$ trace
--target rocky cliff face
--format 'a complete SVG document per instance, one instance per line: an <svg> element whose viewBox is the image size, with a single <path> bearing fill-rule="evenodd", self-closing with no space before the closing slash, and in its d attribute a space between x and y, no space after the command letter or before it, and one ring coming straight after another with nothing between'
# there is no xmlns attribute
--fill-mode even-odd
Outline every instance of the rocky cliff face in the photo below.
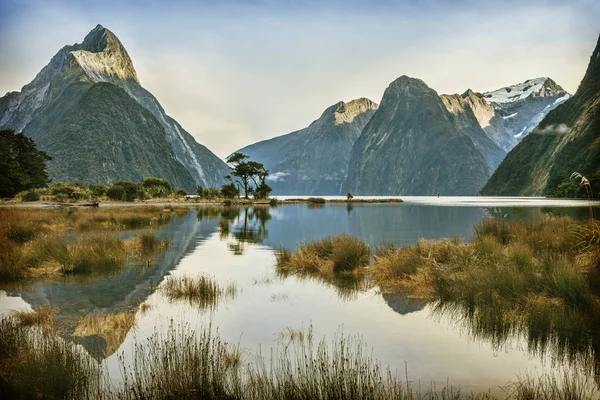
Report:
<svg viewBox="0 0 600 400"><path fill-rule="evenodd" d="M571 174L576 171L589 176L596 175L600 178L600 38L592 55L587 71L576 93L548 114L531 133L510 152L483 189L484 193L490 195L551 195L561 183L568 181ZM552 87L543 91L552 93Z"/></svg>
<svg viewBox="0 0 600 400"><path fill-rule="evenodd" d="M319 119L315 120L306 128L281 136L256 143L238 150L264 165L270 172L269 183L273 188L273 194L288 195L334 195L345 194L348 164L353 144L377 108L377 104L368 99L363 98L347 102L339 102L326 109Z"/></svg>
<svg viewBox="0 0 600 400"><path fill-rule="evenodd" d="M354 145L349 165L348 182L349 189L353 194L378 195L434 195L438 193L445 195L475 195L491 174L491 169L474 142L460 127L466 121L449 112L439 95L421 80L403 76L392 82L386 90L380 105ZM484 140L481 133L471 132Z"/></svg>
<svg viewBox="0 0 600 400"><path fill-rule="evenodd" d="M469 136L476 148L483 157L491 171L495 170L507 153L493 141L487 135L481 127L490 120L489 116L493 115L493 107L487 103L473 92L469 90L461 95L444 95L440 96L446 108L454 117L454 121L458 129Z"/></svg>
<svg viewBox="0 0 600 400"><path fill-rule="evenodd" d="M229 169L221 160L199 143L174 120L168 116L155 98L141 86L129 55L117 37L107 29L99 25L87 35L82 43L63 47L28 85L24 86L20 92L9 93L0 99L0 129L10 128L21 131L39 141L40 148L48 150L54 158L49 167L52 179L59 180L89 182L101 181L107 183L126 178L136 179L151 175L169 179L179 186L191 190L197 185L210 186L220 185ZM119 159L107 159L107 154L98 154L106 145L106 138L119 137L118 142L113 144L123 149ZM143 146L139 139L147 133L149 123L157 141L166 142L166 146ZM59 126L63 136L85 138L86 147L76 147L84 141L59 142L55 136ZM109 90L105 85L88 96L87 91L101 84L115 86ZM115 119L114 114L125 113L129 119ZM120 96L119 89L127 94L129 98ZM102 96L111 96L112 104L106 104L109 99ZM150 158L156 162L152 163L141 162ZM64 157L74 155L79 155L76 159ZM87 175L81 172L85 170L92 171ZM89 103L92 96L95 103ZM141 164L133 164L134 159ZM102 164L96 164L102 158ZM107 112L110 107L112 114Z"/></svg>

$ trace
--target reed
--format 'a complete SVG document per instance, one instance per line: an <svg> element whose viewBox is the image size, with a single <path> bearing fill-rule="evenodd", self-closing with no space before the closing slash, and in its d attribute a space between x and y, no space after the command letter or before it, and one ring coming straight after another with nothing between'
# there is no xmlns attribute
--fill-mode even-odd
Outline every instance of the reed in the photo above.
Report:
<svg viewBox="0 0 600 400"><path fill-rule="evenodd" d="M237 295L237 285L233 282L223 287L212 278L206 275L201 275L194 277L188 276L174 277L170 277L161 285L160 289L166 297L172 300L183 300L202 309L213 309L222 301L235 298Z"/></svg>

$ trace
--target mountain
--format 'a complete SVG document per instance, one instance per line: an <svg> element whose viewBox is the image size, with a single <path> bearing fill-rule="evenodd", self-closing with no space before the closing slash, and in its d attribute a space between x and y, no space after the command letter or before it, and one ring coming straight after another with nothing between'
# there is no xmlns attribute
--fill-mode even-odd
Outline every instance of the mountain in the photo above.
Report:
<svg viewBox="0 0 600 400"><path fill-rule="evenodd" d="M535 128L549 112L568 99L571 95L549 78L543 77L528 80L519 84L480 94L474 94L480 99L479 103L483 100L488 103L489 107L479 106L479 110L475 111L482 127L490 138L507 152L515 146Z"/></svg>
<svg viewBox="0 0 600 400"><path fill-rule="evenodd" d="M173 119L167 115L155 97L141 86L129 55L120 40L110 31L98 24L85 38L82 43L63 47L21 92L10 92L0 99L0 129L12 129L23 132L34 139L39 148L47 151L54 159L47 168L53 181L109 184L119 179L140 180L148 176L164 177L178 187L193 191L197 185L210 186L220 185L229 170L226 164L206 148L200 144Z"/></svg>
<svg viewBox="0 0 600 400"><path fill-rule="evenodd" d="M470 90L461 95L442 95L440 96L447 110L454 115L454 121L458 129L469 136L476 148L483 157L491 171L494 171L504 158L506 153L502 148L489 138L482 128L480 120L481 115L485 115L486 109L491 106ZM474 112L478 112L477 116Z"/></svg>
<svg viewBox="0 0 600 400"><path fill-rule="evenodd" d="M485 134L476 131L472 118L470 123L468 117L458 117L447 109L441 97L421 80L402 76L390 84L385 91L380 105L354 144L348 169L348 188L352 193L370 195L433 195L437 193L444 195L475 195L486 182L492 171L483 154L477 148L477 141L486 142ZM466 123L472 131L468 133L464 129ZM471 139L470 135L477 136L476 140Z"/></svg>
<svg viewBox="0 0 600 400"><path fill-rule="evenodd" d="M327 108L319 118L311 123L307 128L247 146L238 151L250 156L254 160L263 163L270 172L268 183L273 187L273 194L288 195L334 195L345 194L348 164L353 144L377 108L377 104L366 98L362 98L345 103L341 101Z"/></svg>
<svg viewBox="0 0 600 400"><path fill-rule="evenodd" d="M482 192L488 195L551 195L561 183L568 181L571 174L575 171L587 176L596 175L600 178L600 37L598 43L592 54L588 68L575 94L548 114L533 131L512 150L498 168L484 188Z"/></svg>

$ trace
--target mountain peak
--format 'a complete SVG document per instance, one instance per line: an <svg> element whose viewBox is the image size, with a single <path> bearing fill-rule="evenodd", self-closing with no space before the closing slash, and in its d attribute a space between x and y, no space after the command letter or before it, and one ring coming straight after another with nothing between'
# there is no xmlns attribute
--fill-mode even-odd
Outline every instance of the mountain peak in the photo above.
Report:
<svg viewBox="0 0 600 400"><path fill-rule="evenodd" d="M547 77L537 77L539 78L530 79L518 84L509 86L493 91L482 93L483 97L490 103L510 103L522 100L528 97L546 97L558 95L564 95L568 94L564 89L551 79Z"/></svg>
<svg viewBox="0 0 600 400"><path fill-rule="evenodd" d="M99 24L88 33L80 45L74 45L71 54L75 59L77 63L91 80L98 82L121 80L132 80L139 83L132 61L125 48L115 34L103 26Z"/></svg>
<svg viewBox="0 0 600 400"><path fill-rule="evenodd" d="M417 78L413 78L405 75L402 75L390 84L388 88L400 89L415 88L426 90L430 89L426 83L422 80Z"/></svg>
<svg viewBox="0 0 600 400"><path fill-rule="evenodd" d="M348 102L340 101L329 107L324 111L319 119L314 122L317 123L329 123L333 122L334 125L338 125L346 123L351 123L357 116L367 112L376 110L378 108L378 104L366 98L360 98Z"/></svg>

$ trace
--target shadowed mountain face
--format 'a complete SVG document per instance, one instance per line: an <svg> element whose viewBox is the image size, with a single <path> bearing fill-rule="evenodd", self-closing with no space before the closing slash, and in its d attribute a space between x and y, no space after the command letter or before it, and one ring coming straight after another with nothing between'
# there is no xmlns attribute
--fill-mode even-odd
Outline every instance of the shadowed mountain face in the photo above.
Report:
<svg viewBox="0 0 600 400"><path fill-rule="evenodd" d="M40 148L47 151L54 159L49 165L50 176L55 181L109 184L119 179L139 180L150 175L168 179L177 187L194 190L197 185L219 186L228 172L227 166L205 147L199 144L174 120L168 116L155 98L141 86L129 55L117 37L110 31L99 25L87 35L82 43L63 47L29 84L25 85L20 92L9 93L0 99L0 129L12 129L23 132L34 139Z"/></svg>
<svg viewBox="0 0 600 400"><path fill-rule="evenodd" d="M332 195L345 194L348 164L353 144L377 108L377 104L364 98L347 102L340 102L326 109L320 118L311 123L307 128L271 139L259 142L243 148L238 151L248 155L254 160L263 163L270 172L268 183L273 187L273 194L288 195Z"/></svg>
<svg viewBox="0 0 600 400"><path fill-rule="evenodd" d="M541 195L552 194L561 183L567 183L572 172L579 172L587 176L600 176L600 39L593 53L586 73L576 93L568 100L549 113L533 131L510 152L483 189L484 193L490 195Z"/></svg>
<svg viewBox="0 0 600 400"><path fill-rule="evenodd" d="M386 90L379 107L355 143L349 165L348 186L352 193L368 195L434 195L438 193L445 195L475 195L491 175L492 169L477 145L479 140L491 149L495 147L472 122L466 122L473 136L478 138L474 141L467 133L463 121L448 110L439 95L420 80L403 76L392 82Z"/></svg>

